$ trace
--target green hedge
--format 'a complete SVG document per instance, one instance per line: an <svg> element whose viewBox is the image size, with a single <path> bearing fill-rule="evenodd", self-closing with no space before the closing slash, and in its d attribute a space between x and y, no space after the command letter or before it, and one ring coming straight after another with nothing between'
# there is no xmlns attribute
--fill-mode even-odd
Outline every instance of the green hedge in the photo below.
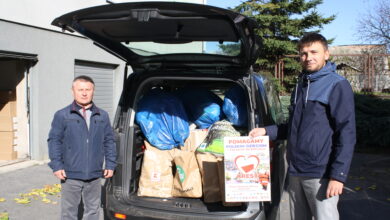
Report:
<svg viewBox="0 0 390 220"><path fill-rule="evenodd" d="M390 148L390 99L376 97L374 96L359 94L355 94L356 127L357 129L357 143L356 148Z"/></svg>
<svg viewBox="0 0 390 220"><path fill-rule="evenodd" d="M369 148L374 150L377 149L382 149L386 151L390 151L390 98L382 98L368 95L360 94L355 94L355 106L356 118L357 140L356 149L365 149ZM286 119L288 116L287 110L289 103L290 96L280 96L284 113L286 114Z"/></svg>

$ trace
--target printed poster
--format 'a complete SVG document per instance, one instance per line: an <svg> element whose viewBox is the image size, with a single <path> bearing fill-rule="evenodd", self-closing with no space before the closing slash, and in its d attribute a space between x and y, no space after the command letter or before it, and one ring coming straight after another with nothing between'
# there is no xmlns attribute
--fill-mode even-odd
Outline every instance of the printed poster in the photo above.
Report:
<svg viewBox="0 0 390 220"><path fill-rule="evenodd" d="M271 201L270 165L269 144L269 136L261 136L256 138L246 137L224 137L224 157L225 179L225 196L226 202L238 202L261 201Z"/></svg>

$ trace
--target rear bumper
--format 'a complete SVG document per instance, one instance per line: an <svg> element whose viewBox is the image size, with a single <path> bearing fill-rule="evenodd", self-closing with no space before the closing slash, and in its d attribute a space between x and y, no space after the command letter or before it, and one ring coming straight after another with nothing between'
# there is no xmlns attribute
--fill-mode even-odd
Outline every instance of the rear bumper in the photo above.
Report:
<svg viewBox="0 0 390 220"><path fill-rule="evenodd" d="M155 209L137 206L133 204L129 204L118 200L111 195L107 194L105 204L104 211L107 219L115 220L115 213L126 215L126 219L130 219L134 220L141 219L181 219L191 220L198 219L206 220L225 219L255 220L266 220L264 211L260 210L260 206L259 203L249 203L248 208L245 212L223 213L217 213L203 214L187 212L178 212L173 210L171 211Z"/></svg>

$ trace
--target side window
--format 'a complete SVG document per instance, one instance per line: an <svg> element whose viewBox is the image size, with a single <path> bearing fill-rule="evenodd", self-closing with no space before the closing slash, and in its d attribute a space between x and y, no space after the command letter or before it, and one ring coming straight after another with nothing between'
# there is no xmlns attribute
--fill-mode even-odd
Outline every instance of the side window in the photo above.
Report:
<svg viewBox="0 0 390 220"><path fill-rule="evenodd" d="M256 115L256 121L255 121L258 126L265 126L276 123L272 120L271 113L269 110L269 106L266 94L266 90L264 86L264 79L262 76L258 75L252 74L252 79L254 83L253 87L255 88L254 91L255 102L256 108L255 117Z"/></svg>
<svg viewBox="0 0 390 220"><path fill-rule="evenodd" d="M284 122L285 120L285 118L282 109L281 103L277 92L270 80L266 79L264 81L264 85L266 89L266 93L270 109L271 114L273 119L276 123L276 124L280 124Z"/></svg>
<svg viewBox="0 0 390 220"><path fill-rule="evenodd" d="M264 104L264 113L263 117L264 125L277 124L283 123L284 121L284 116L282 110L281 104L277 93L274 87L270 81L266 78L262 76L258 75L254 75L254 78L256 82L258 89L259 96L261 100Z"/></svg>

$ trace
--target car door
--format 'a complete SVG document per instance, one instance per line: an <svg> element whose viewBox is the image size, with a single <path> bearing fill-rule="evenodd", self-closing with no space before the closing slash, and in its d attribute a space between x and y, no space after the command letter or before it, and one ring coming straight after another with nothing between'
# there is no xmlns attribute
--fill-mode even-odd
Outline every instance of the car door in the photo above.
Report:
<svg viewBox="0 0 390 220"><path fill-rule="evenodd" d="M272 125L279 125L285 122L279 100L278 95L270 82L270 80L263 76L256 74L251 74L251 83L252 97L254 109L254 115L255 127L262 127ZM284 186L287 170L287 166L285 158L286 148L286 140L270 140L271 172L271 190L272 204L266 203L267 216L271 219L276 219L280 212L280 207L281 197L284 191Z"/></svg>
<svg viewBox="0 0 390 220"><path fill-rule="evenodd" d="M259 54L260 38L254 33L257 26L256 21L238 13L229 10L206 5L175 2L133 2L119 4L98 6L75 11L61 16L55 19L52 24L68 31L75 31L91 39L99 46L116 56L126 61L134 68L149 68L154 65L159 66L163 64L167 65L200 64L204 67L208 65L214 67L218 65L225 67L248 69L256 60ZM204 53L207 48L204 42L216 42L217 46L229 42L240 46L237 54L222 54L218 53L210 54ZM193 45L184 46L191 43L198 43L200 49L194 52ZM166 51L160 48L167 48ZM151 43L146 45L143 43Z"/></svg>

